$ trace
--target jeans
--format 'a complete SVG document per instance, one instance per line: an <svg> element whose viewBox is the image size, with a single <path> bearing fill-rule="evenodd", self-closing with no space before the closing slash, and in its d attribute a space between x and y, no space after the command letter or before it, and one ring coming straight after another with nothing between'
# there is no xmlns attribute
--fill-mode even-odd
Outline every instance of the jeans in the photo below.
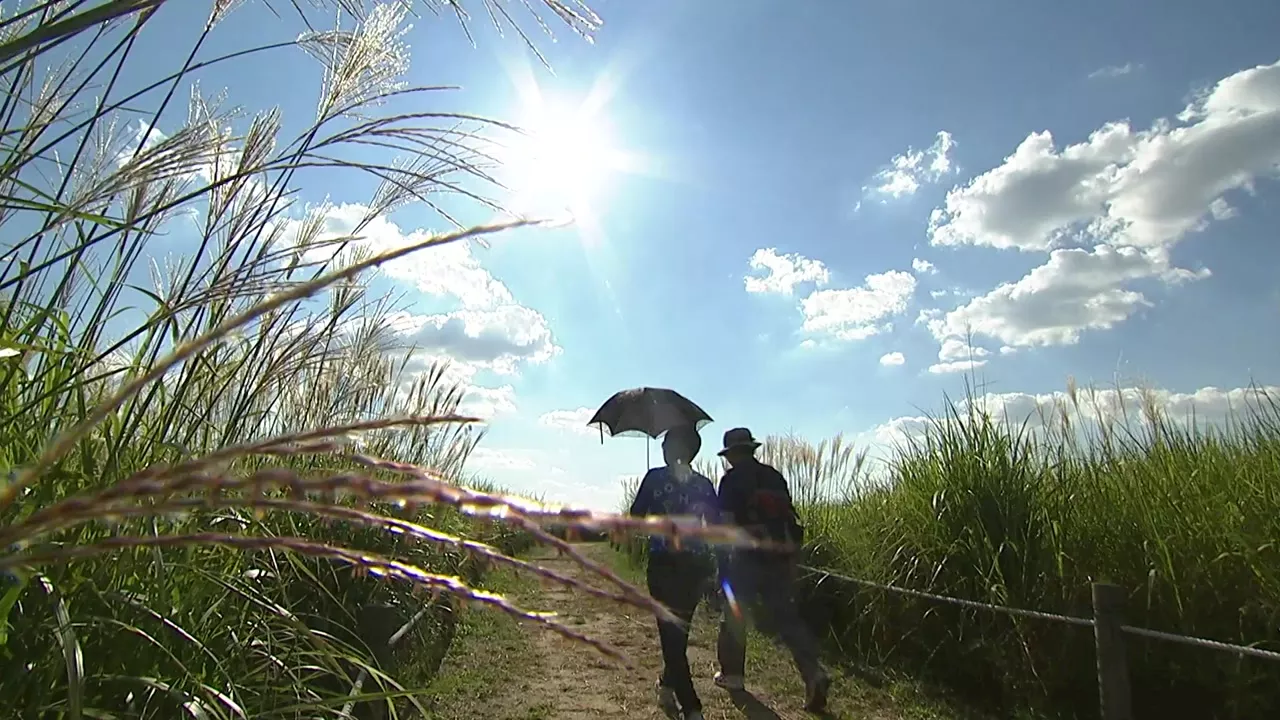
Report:
<svg viewBox="0 0 1280 720"><path fill-rule="evenodd" d="M739 612L734 613L733 603L725 602L717 645L718 658L723 675L742 677L745 673L746 633L746 615L750 613L760 631L780 641L790 652L803 680L809 684L827 675L819 660L819 645L817 639L801 618L794 598L795 564L784 557L770 556L761 557L737 556L729 560L724 576Z"/></svg>
<svg viewBox="0 0 1280 720"><path fill-rule="evenodd" d="M683 625L659 621L658 628L664 665L660 684L673 690L684 712L700 711L702 706L694 688L687 653L690 626L710 572L710 562L703 557L682 552L655 552L650 554L647 571L648 590L653 598L666 606L683 621Z"/></svg>

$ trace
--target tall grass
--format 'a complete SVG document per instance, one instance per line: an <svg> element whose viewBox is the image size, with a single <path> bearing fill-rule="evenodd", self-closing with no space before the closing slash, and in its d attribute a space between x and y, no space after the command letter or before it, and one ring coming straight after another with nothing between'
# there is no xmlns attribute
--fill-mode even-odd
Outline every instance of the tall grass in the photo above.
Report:
<svg viewBox="0 0 1280 720"><path fill-rule="evenodd" d="M414 701L384 650L388 631L425 606L431 613L400 646L418 666L437 661L448 636L455 599L475 601L611 653L613 649L473 586L494 561L662 615L654 601L540 529L543 522L613 529L652 525L545 507L454 483L483 432L459 412L463 396L442 365L417 373L393 332L395 302L369 294L367 274L399 256L529 223L519 219L435 236L377 253L358 242L370 221L408 202L425 203L451 222L438 200L447 195L491 209L493 135L512 128L450 108L441 89L405 85L408 54L401 37L410 3L278 3L262 20L279 23L282 41L213 58L206 50L230 13L263 10L228 0L211 1L191 48L170 47L171 67L142 67L134 47L177 2L7 2L0 20L0 229L0 389L0 460L8 475L0 490L0 698L19 717L254 718L335 716L348 700ZM197 86L202 70L248 57L264 63L285 52L308 52L324 72L314 118L297 136L284 137L279 109L233 112ZM339 182L360 173L378 181L365 216L342 238L324 235L323 208L297 213L290 202L302 179L323 183L327 171ZM615 587L591 588L512 557L533 540L559 546ZM581 32L599 24L588 9L570 0L544 0L525 9L548 11ZM519 27L504 0L476 0L497 24ZM416 7L467 17L458 0L428 0ZM352 678L362 671L371 678L354 699ZM161 245L184 222L182 247ZM413 112L385 111L409 98Z"/></svg>
<svg viewBox="0 0 1280 720"><path fill-rule="evenodd" d="M1129 624L1280 650L1280 418L1275 394L1260 393L1225 428L1170 418L1149 394L1110 392L1112 412L1098 413L1099 403L1072 389L1063 400L1034 417L999 419L996 410L973 400L953 406L903 446L883 483L873 483L838 504L811 501L801 510L810 528L809 563L861 578L989 603L1090 617L1090 582L1107 580L1127 589ZM1096 717L1097 697L1091 634L1080 628L959 609L827 581L807 589L811 606L846 655L926 674L982 701L1007 707L1030 706L1061 716ZM1280 666L1227 654L1131 638L1130 658L1138 717L1263 718L1280 713ZM813 452L800 444L780 454L806 456ZM847 478L832 474L828 482L847 487Z"/></svg>
<svg viewBox="0 0 1280 720"><path fill-rule="evenodd" d="M1254 388L1225 425L1169 415L1154 395L1138 390L1082 391L1072 387L1024 419L973 395L925 422L920 434L906 437L886 465L876 466L840 436L815 445L795 436L767 436L758 456L787 475L806 529L804 563L856 578L1005 606L1090 618L1092 581L1120 584L1128 593L1128 624L1280 651L1280 388ZM944 685L975 702L1012 712L1029 710L1055 717L1097 717L1098 710L1093 639L1088 629L942 605L810 574L800 587L805 617L825 634L836 661L887 666ZM1129 654L1137 718L1275 718L1280 712L1280 664L1132 637ZM642 543L625 547L637 565L645 561ZM622 488L628 505L639 483L633 481Z"/></svg>

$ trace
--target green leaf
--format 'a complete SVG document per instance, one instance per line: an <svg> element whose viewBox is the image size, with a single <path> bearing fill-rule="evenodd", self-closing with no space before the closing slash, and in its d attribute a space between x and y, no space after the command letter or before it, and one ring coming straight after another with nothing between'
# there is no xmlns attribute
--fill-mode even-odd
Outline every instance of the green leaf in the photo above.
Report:
<svg viewBox="0 0 1280 720"><path fill-rule="evenodd" d="M17 600L28 584L28 578L22 573L12 573L5 576L9 581L15 583L0 598L0 647L4 647L7 643L7 638L9 626L8 617Z"/></svg>

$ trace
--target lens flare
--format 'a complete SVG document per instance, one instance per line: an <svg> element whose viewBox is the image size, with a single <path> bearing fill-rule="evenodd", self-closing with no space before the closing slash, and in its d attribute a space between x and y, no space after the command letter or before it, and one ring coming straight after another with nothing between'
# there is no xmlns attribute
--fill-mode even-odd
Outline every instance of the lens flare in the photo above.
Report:
<svg viewBox="0 0 1280 720"><path fill-rule="evenodd" d="M736 597L727 579L722 581L721 586L726 601L731 612L735 619L742 620L743 614L739 603L737 602Z"/></svg>

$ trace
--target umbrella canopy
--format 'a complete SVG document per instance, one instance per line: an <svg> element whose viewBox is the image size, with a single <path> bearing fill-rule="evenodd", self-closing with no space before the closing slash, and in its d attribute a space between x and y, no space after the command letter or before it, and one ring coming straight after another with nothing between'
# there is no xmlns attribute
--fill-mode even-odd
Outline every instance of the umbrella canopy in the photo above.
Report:
<svg viewBox="0 0 1280 720"><path fill-rule="evenodd" d="M674 390L660 388L641 387L621 391L613 395L600 407L587 424L601 426L602 439L605 427L611 436L628 435L643 435L654 438L675 427L689 425L697 429L712 421L711 417L697 405Z"/></svg>

